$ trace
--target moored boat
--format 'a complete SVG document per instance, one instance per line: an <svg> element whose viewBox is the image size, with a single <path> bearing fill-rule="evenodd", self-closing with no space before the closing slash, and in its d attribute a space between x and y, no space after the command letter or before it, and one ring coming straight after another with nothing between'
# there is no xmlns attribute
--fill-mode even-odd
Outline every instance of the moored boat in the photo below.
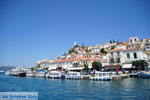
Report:
<svg viewBox="0 0 150 100"><path fill-rule="evenodd" d="M103 72L95 71L97 72L92 72L90 76L90 80L98 80L107 81L112 79L111 72Z"/></svg>
<svg viewBox="0 0 150 100"><path fill-rule="evenodd" d="M139 72L137 73L139 78L150 78L150 72L146 72L142 71L143 72Z"/></svg>
<svg viewBox="0 0 150 100"><path fill-rule="evenodd" d="M2 70L0 70L0 74L3 74L5 72Z"/></svg>
<svg viewBox="0 0 150 100"><path fill-rule="evenodd" d="M46 72L42 70L40 71L38 71L35 73L36 77L43 78L47 77L46 76Z"/></svg>
<svg viewBox="0 0 150 100"><path fill-rule="evenodd" d="M6 75L10 75L10 71L6 71L5 74Z"/></svg>
<svg viewBox="0 0 150 100"><path fill-rule="evenodd" d="M10 75L12 76L25 77L26 77L27 69L21 68L17 68L10 70Z"/></svg>
<svg viewBox="0 0 150 100"><path fill-rule="evenodd" d="M34 76L34 72L32 71L27 71L27 72L26 76L29 77L33 77Z"/></svg>
<svg viewBox="0 0 150 100"><path fill-rule="evenodd" d="M65 73L61 71L51 71L47 74L47 78L60 79L65 79Z"/></svg>
<svg viewBox="0 0 150 100"><path fill-rule="evenodd" d="M81 72L68 72L65 77L68 79L83 79L83 76Z"/></svg>

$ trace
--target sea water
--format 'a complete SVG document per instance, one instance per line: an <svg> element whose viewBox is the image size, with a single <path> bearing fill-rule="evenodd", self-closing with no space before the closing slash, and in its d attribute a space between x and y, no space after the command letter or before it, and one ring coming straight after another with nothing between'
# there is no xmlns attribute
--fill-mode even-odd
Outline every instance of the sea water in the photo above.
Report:
<svg viewBox="0 0 150 100"><path fill-rule="evenodd" d="M39 78L27 77L23 77L5 76L4 74L0 74L0 92L38 92L38 100L150 100L150 79L131 78L127 78L120 80L104 81L100 81L80 80L71 80L49 79Z"/></svg>

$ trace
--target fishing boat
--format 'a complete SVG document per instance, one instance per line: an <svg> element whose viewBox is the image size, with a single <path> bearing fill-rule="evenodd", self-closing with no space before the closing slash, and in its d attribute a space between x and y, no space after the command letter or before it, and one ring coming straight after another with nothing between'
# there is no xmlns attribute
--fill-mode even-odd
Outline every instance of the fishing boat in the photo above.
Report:
<svg viewBox="0 0 150 100"><path fill-rule="evenodd" d="M142 72L139 72L137 73L139 78L150 78L150 72L140 71Z"/></svg>
<svg viewBox="0 0 150 100"><path fill-rule="evenodd" d="M83 79L83 76L81 72L68 72L65 77L68 79Z"/></svg>
<svg viewBox="0 0 150 100"><path fill-rule="evenodd" d="M65 79L65 73L62 71L50 71L47 75L46 77L48 78L57 79Z"/></svg>
<svg viewBox="0 0 150 100"><path fill-rule="evenodd" d="M27 70L25 69L22 69L18 70L17 75L18 73L18 77L26 77Z"/></svg>
<svg viewBox="0 0 150 100"><path fill-rule="evenodd" d="M107 81L112 79L111 72L106 72L94 71L96 72L92 72L90 76L90 80L98 80Z"/></svg>

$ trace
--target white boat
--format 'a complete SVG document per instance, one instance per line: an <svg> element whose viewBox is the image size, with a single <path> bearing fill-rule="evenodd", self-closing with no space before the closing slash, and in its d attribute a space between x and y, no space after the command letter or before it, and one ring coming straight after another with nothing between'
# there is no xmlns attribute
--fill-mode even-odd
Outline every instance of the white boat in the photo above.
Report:
<svg viewBox="0 0 150 100"><path fill-rule="evenodd" d="M46 76L46 72L42 70L40 71L38 71L35 73L36 77L43 78L47 77Z"/></svg>
<svg viewBox="0 0 150 100"><path fill-rule="evenodd" d="M60 79L65 79L65 73L64 72L56 71L50 71L46 76L47 78Z"/></svg>
<svg viewBox="0 0 150 100"><path fill-rule="evenodd" d="M17 69L13 69L11 70L10 71L10 75L13 76L18 76L17 73Z"/></svg>
<svg viewBox="0 0 150 100"><path fill-rule="evenodd" d="M111 72L105 72L95 71L97 72L92 72L90 76L90 80L100 80L104 81L111 80L112 79Z"/></svg>
<svg viewBox="0 0 150 100"><path fill-rule="evenodd" d="M10 70L10 75L15 76L22 77L26 77L27 69L23 68L17 68Z"/></svg>
<svg viewBox="0 0 150 100"><path fill-rule="evenodd" d="M4 73L4 71L2 70L0 70L0 73Z"/></svg>
<svg viewBox="0 0 150 100"><path fill-rule="evenodd" d="M10 75L10 71L6 71L5 74L6 75Z"/></svg>
<svg viewBox="0 0 150 100"><path fill-rule="evenodd" d="M28 71L26 75L28 77L33 77L34 76L34 72L30 71Z"/></svg>
<svg viewBox="0 0 150 100"><path fill-rule="evenodd" d="M68 72L65 77L65 78L70 79L83 79L83 76L81 72Z"/></svg>

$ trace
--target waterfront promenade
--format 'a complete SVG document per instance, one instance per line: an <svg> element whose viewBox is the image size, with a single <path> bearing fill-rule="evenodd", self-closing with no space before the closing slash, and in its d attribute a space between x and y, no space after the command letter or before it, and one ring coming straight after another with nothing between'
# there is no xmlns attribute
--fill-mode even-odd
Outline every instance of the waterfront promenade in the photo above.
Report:
<svg viewBox="0 0 150 100"><path fill-rule="evenodd" d="M150 79L130 78L126 78L121 80L109 81L100 81L80 80L65 80L45 79L41 78L25 77L20 77L6 76L3 74L1 74L0 77L1 82L0 83L0 92L20 92L18 91L23 92L23 91L30 92L38 92L39 98L39 100L132 100L149 100L150 96L150 87L149 82L150 84Z"/></svg>

